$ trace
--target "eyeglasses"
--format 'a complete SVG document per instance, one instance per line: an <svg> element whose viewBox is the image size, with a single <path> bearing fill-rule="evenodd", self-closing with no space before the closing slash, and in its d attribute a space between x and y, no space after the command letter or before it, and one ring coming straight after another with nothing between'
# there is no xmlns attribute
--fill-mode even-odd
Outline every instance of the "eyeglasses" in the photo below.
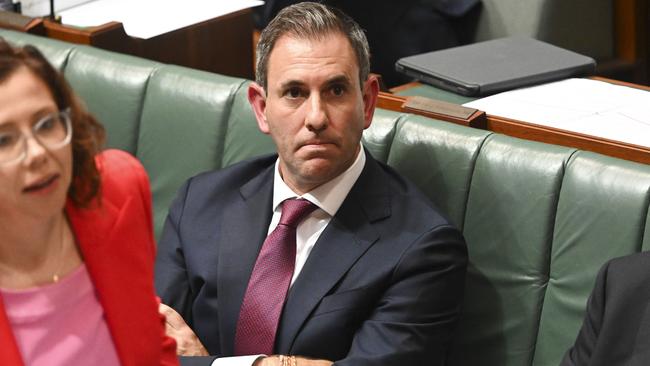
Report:
<svg viewBox="0 0 650 366"><path fill-rule="evenodd" d="M72 136L72 129L70 117L70 111L68 107L65 110L59 111L46 116L41 119L32 126L31 131L31 136L42 146L49 150L54 150L62 147L70 143ZM27 155L27 141L28 137L12 124L0 125L0 165L7 165L22 161Z"/></svg>

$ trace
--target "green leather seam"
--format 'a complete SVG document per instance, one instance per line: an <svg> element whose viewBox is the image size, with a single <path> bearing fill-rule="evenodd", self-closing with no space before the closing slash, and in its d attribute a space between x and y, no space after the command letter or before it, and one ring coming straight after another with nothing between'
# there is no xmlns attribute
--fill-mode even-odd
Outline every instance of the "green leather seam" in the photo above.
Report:
<svg viewBox="0 0 650 366"><path fill-rule="evenodd" d="M574 149L563 164L561 174L562 176L556 189L555 201L553 204L555 208L551 210L552 216L552 225L550 235L550 242L548 247L547 256L545 259L546 265L546 279L544 285L544 291L542 292L540 302L538 308L535 334L532 345L533 345L533 349L531 353L531 365L535 364L537 344L540 336L540 329L544 307L546 299L546 295L549 288L549 284L551 280L551 274L553 253L553 249L555 234L555 230L557 222L557 216L560 198L567 170L569 163L573 160L575 155L580 151Z"/></svg>
<svg viewBox="0 0 650 366"><path fill-rule="evenodd" d="M650 227L647 225L650 225L650 184L649 188L646 192L645 199L646 197L645 211L644 215L646 219L642 222L640 230L640 238L639 242L640 246L635 250L639 252L650 249L650 247L645 247L644 244L647 240L650 246Z"/></svg>
<svg viewBox="0 0 650 366"><path fill-rule="evenodd" d="M568 158L565 161L562 168L562 177L557 188L557 192L556 199L554 203L554 208L552 211L553 216L552 220L551 237L547 261L547 277L546 284L548 289L548 284L551 280L551 274L552 258L553 250L555 242L555 231L557 224L557 218L558 210L560 199L562 192L567 171L575 159L575 156L579 154L579 150L576 149L572 151ZM543 294L546 295L546 289Z"/></svg>
<svg viewBox="0 0 650 366"><path fill-rule="evenodd" d="M482 152L483 147L487 142L489 140L493 139L494 133L490 132L480 142L471 158L471 171L470 171L467 183L467 192L464 198L463 207L462 221L458 224L459 228L464 235L464 225L466 221L467 217L468 207L470 192L472 188L472 183L476 166L477 161L479 156Z"/></svg>
<svg viewBox="0 0 650 366"><path fill-rule="evenodd" d="M68 81L66 76L67 68L69 64L70 59L76 54L80 52L77 46L73 47L71 47L67 53L64 61L60 71L66 80L66 82Z"/></svg>
<svg viewBox="0 0 650 366"><path fill-rule="evenodd" d="M641 246L638 251L643 251L644 249L644 244L645 242L647 238L649 242L650 244L650 238L646 237L646 234L650 234L650 231L648 230L648 226L650 219L650 193L646 196L647 198L646 202L647 201L645 214L646 218L644 221L641 233L641 241L640 239Z"/></svg>
<svg viewBox="0 0 650 366"><path fill-rule="evenodd" d="M141 100L138 107L137 116L137 123L134 129L135 137L136 135L134 150L134 155L139 157L139 143L141 138L140 133L142 121L144 107L146 104L147 99L149 95L149 88L150 82L153 76L161 71L165 67L154 63L155 65L152 70L148 75L143 89L143 94Z"/></svg>
<svg viewBox="0 0 650 366"><path fill-rule="evenodd" d="M387 150L386 159L386 164L390 161L392 150L393 143L398 130L404 122L404 120L408 114L400 113L395 120L390 132L387 136L387 140L386 152Z"/></svg>
<svg viewBox="0 0 650 366"><path fill-rule="evenodd" d="M238 94L241 89L248 83L248 80L242 80L236 88L232 89L228 97L224 110L224 114L223 123L225 123L225 131L222 135L222 138L218 145L220 149L216 161L218 160L219 166L215 169L221 169L224 165L224 156L227 142L230 131L230 125L233 106L235 102L235 98Z"/></svg>
<svg viewBox="0 0 650 366"><path fill-rule="evenodd" d="M71 47L66 50L66 52L64 60L61 66L60 72L64 75L65 75L65 71L67 67L69 59L73 53L74 52L78 52L77 49L77 47Z"/></svg>

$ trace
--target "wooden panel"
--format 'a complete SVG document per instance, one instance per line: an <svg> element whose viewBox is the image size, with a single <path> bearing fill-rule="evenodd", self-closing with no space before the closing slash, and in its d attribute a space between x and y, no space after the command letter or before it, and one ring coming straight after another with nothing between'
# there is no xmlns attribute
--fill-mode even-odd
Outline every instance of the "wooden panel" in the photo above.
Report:
<svg viewBox="0 0 650 366"><path fill-rule="evenodd" d="M637 58L637 26L638 20L637 11L638 3L643 2L639 0L614 0L615 32L615 51L618 58L631 62L635 62Z"/></svg>
<svg viewBox="0 0 650 366"><path fill-rule="evenodd" d="M485 129L487 121L485 112L476 110L468 118L464 118L453 115L446 112L446 108L439 109L433 108L415 108L409 105L409 100L415 97L403 97L380 91L377 103L377 107L384 109L400 112L416 114L435 119L454 123L476 128ZM451 104L449 103L435 101L439 103ZM422 97L418 98L427 99Z"/></svg>
<svg viewBox="0 0 650 366"><path fill-rule="evenodd" d="M73 43L89 45L113 51L125 53L132 53L128 46L131 44L131 39L125 32L122 23L116 22L110 22L96 27L80 28L71 27L52 21L46 19L44 22L47 37Z"/></svg>
<svg viewBox="0 0 650 366"><path fill-rule="evenodd" d="M245 9L240 11L226 15L171 32L146 40L134 39L136 55L166 63L175 64L226 75L235 76L249 79L253 79L253 54L251 46L253 34L253 23L251 9Z"/></svg>
<svg viewBox="0 0 650 366"><path fill-rule="evenodd" d="M650 149L644 147L621 142L553 128L491 115L487 115L487 129L494 132L524 139L571 147L594 152L627 160L648 164L650 164Z"/></svg>
<svg viewBox="0 0 650 366"><path fill-rule="evenodd" d="M42 35L44 34L44 29L42 19L38 18L33 18L9 11L4 11L0 10L0 28L26 32Z"/></svg>
<svg viewBox="0 0 650 366"><path fill-rule="evenodd" d="M650 83L650 62L648 56L648 51L650 47L650 43L648 23L650 19L650 7L647 0L614 0L615 51L616 59L600 68L604 70L603 75L608 75L608 69L616 69L616 65L623 70L627 64L632 74L628 79L636 83L647 85ZM617 76L613 72L611 76Z"/></svg>
<svg viewBox="0 0 650 366"><path fill-rule="evenodd" d="M249 79L253 79L253 52L251 48L251 42L253 35L252 9L243 10L199 23L146 40L128 36L125 32L122 24L118 22L110 22L97 27L78 28L64 25L48 20L44 20L45 32L48 37L78 44L85 44L112 51L134 55L165 63L174 64L217 73Z"/></svg>

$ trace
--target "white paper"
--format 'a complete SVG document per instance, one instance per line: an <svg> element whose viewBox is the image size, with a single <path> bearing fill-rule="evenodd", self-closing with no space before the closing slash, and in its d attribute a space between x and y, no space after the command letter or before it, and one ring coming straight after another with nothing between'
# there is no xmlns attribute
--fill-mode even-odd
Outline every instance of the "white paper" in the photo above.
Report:
<svg viewBox="0 0 650 366"><path fill-rule="evenodd" d="M151 38L159 35L247 8L263 5L264 1L254 0L140 0L95 0L67 10L60 12L64 24L82 27L98 26L113 21L122 22L126 33L130 36L145 39Z"/></svg>
<svg viewBox="0 0 650 366"><path fill-rule="evenodd" d="M568 79L562 81L501 93L464 104L465 106L482 110L489 114L585 134L647 147L650 147L650 92L634 88L588 79Z"/></svg>
<svg viewBox="0 0 650 366"><path fill-rule="evenodd" d="M40 17L45 16L50 14L50 4L49 0L21 0L21 13L28 16L33 17ZM57 14L61 11L93 0L55 0L54 3L55 13ZM13 0L14 4L17 0Z"/></svg>

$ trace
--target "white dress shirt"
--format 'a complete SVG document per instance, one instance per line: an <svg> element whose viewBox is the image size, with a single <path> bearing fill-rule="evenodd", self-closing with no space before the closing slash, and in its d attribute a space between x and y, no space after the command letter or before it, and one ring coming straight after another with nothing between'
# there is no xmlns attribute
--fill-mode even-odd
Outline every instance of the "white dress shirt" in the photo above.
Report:
<svg viewBox="0 0 650 366"><path fill-rule="evenodd" d="M275 229L279 222L281 215L281 203L287 199L296 198L306 199L318 207L298 225L296 235L296 254L294 272L291 282L292 285L300 273L316 242L332 218L336 213L359 177L365 165L366 157L362 146L353 164L345 171L338 176L326 183L301 196L291 190L283 180L280 173L279 160L275 164L272 207L273 213L268 230L268 235ZM213 362L211 366L250 366L260 357L266 355L253 355L218 358Z"/></svg>

